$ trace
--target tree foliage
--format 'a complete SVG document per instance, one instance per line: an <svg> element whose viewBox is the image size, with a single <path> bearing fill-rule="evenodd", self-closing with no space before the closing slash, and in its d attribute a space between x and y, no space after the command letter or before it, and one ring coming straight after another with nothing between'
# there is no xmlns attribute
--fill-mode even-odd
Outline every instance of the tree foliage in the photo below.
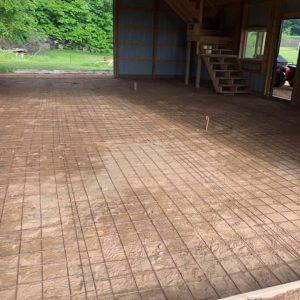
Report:
<svg viewBox="0 0 300 300"><path fill-rule="evenodd" d="M8 41L15 42L19 44L25 42L29 37L37 34L37 23L34 15L36 8L36 4L34 0L22 0L24 1L16 0L0 0L0 38Z"/></svg>
<svg viewBox="0 0 300 300"><path fill-rule="evenodd" d="M283 32L288 35L295 36L295 35L300 36L300 20L298 19L292 19L288 20L285 20L283 24Z"/></svg>
<svg viewBox="0 0 300 300"><path fill-rule="evenodd" d="M4 19L0 21L0 32L5 27L7 32L1 37L8 37L15 40L21 40L26 41L30 35L37 35L44 38L48 37L58 44L68 47L83 49L88 49L92 51L104 51L112 49L112 35L113 21L112 0L12 0L0 0L0 17L4 15Z"/></svg>

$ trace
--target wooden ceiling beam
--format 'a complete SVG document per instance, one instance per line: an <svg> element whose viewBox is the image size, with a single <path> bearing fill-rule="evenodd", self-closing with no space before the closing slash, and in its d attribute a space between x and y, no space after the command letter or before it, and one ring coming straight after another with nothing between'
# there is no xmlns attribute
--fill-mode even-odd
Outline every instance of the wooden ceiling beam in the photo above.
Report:
<svg viewBox="0 0 300 300"><path fill-rule="evenodd" d="M195 3L193 1L189 0L165 0L168 5L174 10L177 15L187 23L192 23L197 21L199 13Z"/></svg>
<svg viewBox="0 0 300 300"><path fill-rule="evenodd" d="M173 0L165 0L165 1L170 7L181 19L187 23L190 23L190 17L185 13L178 4L178 2Z"/></svg>
<svg viewBox="0 0 300 300"><path fill-rule="evenodd" d="M226 5L233 4L237 4L245 2L245 0L207 0L206 6L207 5L213 5L217 6Z"/></svg>

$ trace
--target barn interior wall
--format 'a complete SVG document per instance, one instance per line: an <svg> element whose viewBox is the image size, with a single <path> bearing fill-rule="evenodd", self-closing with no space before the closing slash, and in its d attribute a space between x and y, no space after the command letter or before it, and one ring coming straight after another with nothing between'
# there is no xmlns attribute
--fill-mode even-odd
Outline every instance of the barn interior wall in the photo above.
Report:
<svg viewBox="0 0 300 300"><path fill-rule="evenodd" d="M149 0L145 1L137 0L116 0L117 24L116 36L117 50L116 75L120 77L134 76L157 77L167 77L184 76L186 49L186 25L169 7L164 0ZM266 53L263 60L252 60L242 59L241 62L250 90L258 94L264 95L267 79L267 61L270 56L271 48L276 47L274 40L270 38L274 29L273 18L273 1L265 1L261 2L249 3L219 7L220 11L216 14L221 29L231 35L234 39L237 52L240 45L240 41L243 41L243 31L252 28L264 28L267 30ZM300 12L300 4L299 0L291 0L283 2L281 10L281 14L289 13L297 11ZM191 69L192 75L195 74L196 60L192 58L192 65ZM209 79L206 69L202 68L202 79ZM195 58L195 52L193 56Z"/></svg>
<svg viewBox="0 0 300 300"><path fill-rule="evenodd" d="M244 20L243 21L243 26L242 30L254 28L261 28L267 29L270 16L270 7L269 3L258 3L249 5L244 9L243 16ZM265 76L262 69L263 65L263 61L255 60L250 60L244 59L241 61L243 70L244 70L246 79L250 89L252 91L259 94L263 94L265 85Z"/></svg>
<svg viewBox="0 0 300 300"><path fill-rule="evenodd" d="M185 68L185 59L186 53L185 44L186 24L167 6L163 0L151 0L145 1L133 0L129 1L123 0L116 0L117 30L116 36L117 46L117 56L116 73L118 77L131 76L160 77L169 76L167 77L183 76Z"/></svg>
<svg viewBox="0 0 300 300"><path fill-rule="evenodd" d="M298 0L288 0L290 1L285 1L285 2L283 6L283 12L287 13L296 12L294 11L299 12L300 12L300 1Z"/></svg>

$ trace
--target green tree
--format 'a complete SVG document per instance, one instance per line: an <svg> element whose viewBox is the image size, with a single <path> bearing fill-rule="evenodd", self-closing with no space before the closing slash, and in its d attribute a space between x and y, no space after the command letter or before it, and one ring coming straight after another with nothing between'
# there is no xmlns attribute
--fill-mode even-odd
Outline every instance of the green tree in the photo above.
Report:
<svg viewBox="0 0 300 300"><path fill-rule="evenodd" d="M15 0L0 0L0 38L6 40L24 44L33 37L42 38L48 37L57 43L66 47L82 49L88 49L91 51L106 51L112 49L113 39L113 19L112 0Z"/></svg>
<svg viewBox="0 0 300 300"><path fill-rule="evenodd" d="M37 30L36 26L37 26L36 20L34 16L36 7L36 3L35 0L22 0L24 1L16 0L0 0L0 38L4 40L21 44L25 42L29 37L36 34Z"/></svg>
<svg viewBox="0 0 300 300"><path fill-rule="evenodd" d="M289 20L285 20L283 23L283 32L287 35L295 36L296 35L300 35L300 20L298 19L293 19Z"/></svg>
<svg viewBox="0 0 300 300"><path fill-rule="evenodd" d="M36 11L36 16L39 28L42 34L50 38L67 47L88 48L86 49L97 51L112 49L112 0L38 0L39 2Z"/></svg>

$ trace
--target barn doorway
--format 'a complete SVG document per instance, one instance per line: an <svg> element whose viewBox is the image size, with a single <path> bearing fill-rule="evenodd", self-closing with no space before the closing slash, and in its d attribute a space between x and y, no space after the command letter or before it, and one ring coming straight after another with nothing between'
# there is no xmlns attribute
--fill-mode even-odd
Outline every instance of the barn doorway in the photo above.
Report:
<svg viewBox="0 0 300 300"><path fill-rule="evenodd" d="M287 19L282 21L277 53L276 58L274 70L273 89L272 95L273 97L289 101L291 101L293 92L294 82L295 77L297 69L297 65L300 48L300 19Z"/></svg>
<svg viewBox="0 0 300 300"><path fill-rule="evenodd" d="M25 8L16 6L14 18L8 13L4 17L6 25L6 33L0 34L0 73L10 73L22 74L26 73L43 74L55 73L53 74L72 73L113 74L114 67L113 52L113 11L113 0L93 0L89 1L80 0L76 1L39 1L35 7ZM26 18L27 26L20 26L18 19L23 20Z"/></svg>

